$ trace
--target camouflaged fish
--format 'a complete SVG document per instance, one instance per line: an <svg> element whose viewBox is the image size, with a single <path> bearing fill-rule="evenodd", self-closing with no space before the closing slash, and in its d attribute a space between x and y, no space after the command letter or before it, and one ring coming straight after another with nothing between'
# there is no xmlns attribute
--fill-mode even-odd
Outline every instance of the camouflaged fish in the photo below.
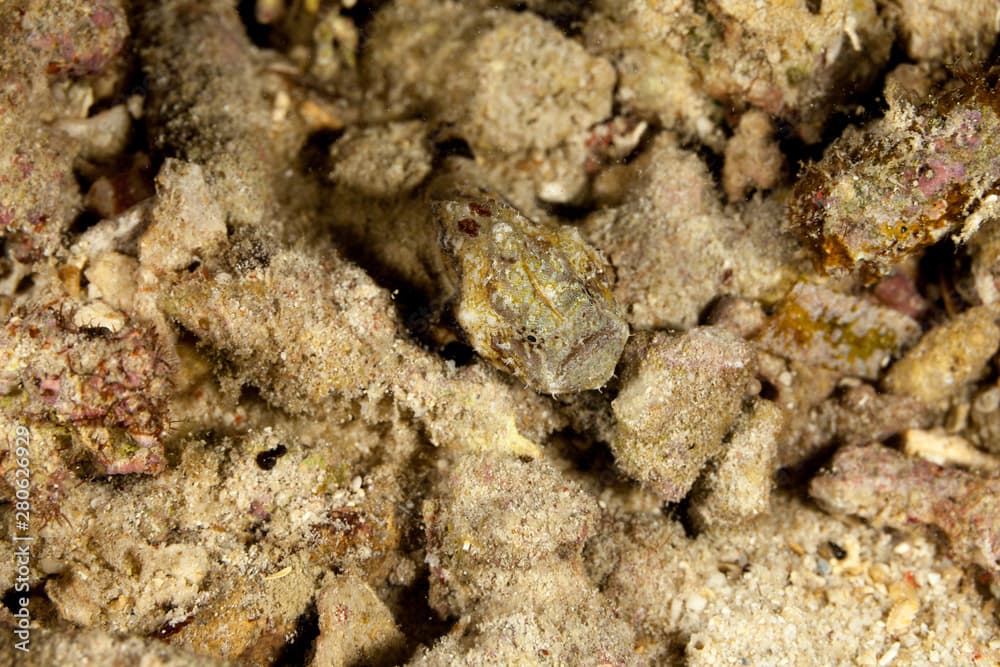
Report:
<svg viewBox="0 0 1000 667"><path fill-rule="evenodd" d="M597 388L606 383L613 373L630 331L611 292L611 270L605 259L571 227L548 227L532 221L497 196L482 191L433 202L434 212L441 226L442 246L453 267L459 292L454 314L476 352L496 366L516 376L538 392L558 394Z"/></svg>

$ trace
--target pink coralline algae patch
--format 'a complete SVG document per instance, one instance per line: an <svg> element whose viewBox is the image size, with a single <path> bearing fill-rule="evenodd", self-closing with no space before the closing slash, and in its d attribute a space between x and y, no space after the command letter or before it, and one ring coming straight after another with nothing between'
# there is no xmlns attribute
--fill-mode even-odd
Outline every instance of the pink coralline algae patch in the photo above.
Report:
<svg viewBox="0 0 1000 667"><path fill-rule="evenodd" d="M14 219L14 211L12 207L0 204L0 229L6 228Z"/></svg>
<svg viewBox="0 0 1000 667"><path fill-rule="evenodd" d="M913 181L917 184L917 188L925 197L930 198L937 196L945 192L949 186L961 182L967 172L963 164L941 159L930 159L914 176ZM911 174L908 170L907 175Z"/></svg>
<svg viewBox="0 0 1000 667"><path fill-rule="evenodd" d="M167 402L172 385L171 365L160 352L160 343L153 332L138 324L127 325L117 332L76 326L69 311L43 305L11 318L0 334L0 391L21 405L21 414L31 420L47 420L67 428L77 444L93 452L97 461L110 473L160 471L162 464L162 439L167 429Z"/></svg>

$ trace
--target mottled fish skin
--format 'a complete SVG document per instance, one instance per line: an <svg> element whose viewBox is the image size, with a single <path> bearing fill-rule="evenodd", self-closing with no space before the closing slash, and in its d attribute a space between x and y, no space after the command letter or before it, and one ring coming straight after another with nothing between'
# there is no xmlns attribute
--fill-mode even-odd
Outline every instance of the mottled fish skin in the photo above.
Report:
<svg viewBox="0 0 1000 667"><path fill-rule="evenodd" d="M434 212L441 226L441 244L455 271L459 287L456 318L477 353L541 393L559 394L598 388L610 380L630 331L611 292L611 269L603 257L583 240L576 229L569 227L549 227L533 222L500 198L483 191L433 202Z"/></svg>

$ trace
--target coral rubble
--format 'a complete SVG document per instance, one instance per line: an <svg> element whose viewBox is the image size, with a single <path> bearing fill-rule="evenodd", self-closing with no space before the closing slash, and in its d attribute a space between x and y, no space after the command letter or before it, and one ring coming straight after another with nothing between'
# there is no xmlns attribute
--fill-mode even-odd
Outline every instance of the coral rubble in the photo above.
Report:
<svg viewBox="0 0 1000 667"><path fill-rule="evenodd" d="M996 3L904 0L592 0L302 0L56 0L6 0L0 13L0 443L0 661L39 665L437 665L998 664L998 474L1000 470L1000 51Z"/></svg>

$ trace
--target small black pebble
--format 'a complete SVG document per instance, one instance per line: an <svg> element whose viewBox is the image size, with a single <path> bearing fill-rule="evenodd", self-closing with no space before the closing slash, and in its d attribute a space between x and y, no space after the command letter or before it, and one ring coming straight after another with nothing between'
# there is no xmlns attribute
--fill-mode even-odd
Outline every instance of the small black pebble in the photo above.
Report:
<svg viewBox="0 0 1000 667"><path fill-rule="evenodd" d="M844 548L832 541L828 541L827 544L831 550L832 554L836 559L841 560L847 556L847 552Z"/></svg>
<svg viewBox="0 0 1000 667"><path fill-rule="evenodd" d="M287 452L287 448L283 445L279 445L272 449L260 452L256 456L256 464L263 470L270 470L274 468L278 458L282 456Z"/></svg>

